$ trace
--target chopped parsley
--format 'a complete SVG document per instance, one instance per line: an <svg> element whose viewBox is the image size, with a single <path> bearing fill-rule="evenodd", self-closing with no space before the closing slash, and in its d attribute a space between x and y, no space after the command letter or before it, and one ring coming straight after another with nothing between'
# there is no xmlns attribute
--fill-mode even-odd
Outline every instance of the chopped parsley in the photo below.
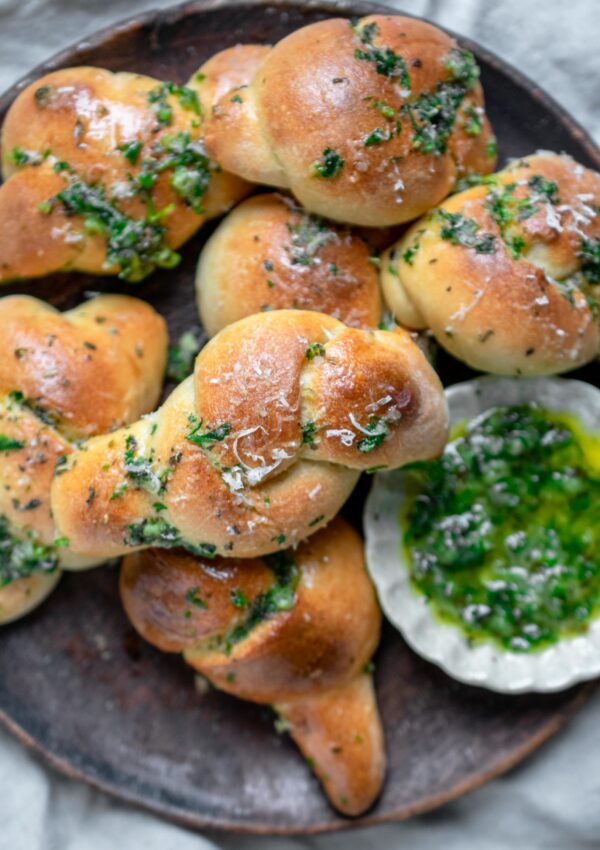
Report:
<svg viewBox="0 0 600 850"><path fill-rule="evenodd" d="M190 111L199 117L201 114L201 109L197 93L191 88L184 86L179 86L171 82L164 82L152 89L147 96L147 101L153 110L160 125L165 126L171 125L173 118L173 111L171 106L168 101L169 96L176 96L182 108Z"/></svg>
<svg viewBox="0 0 600 850"><path fill-rule="evenodd" d="M118 146L118 150L122 152L124 156L128 161L132 165L136 164L138 160L143 146L141 141L135 140Z"/></svg>
<svg viewBox="0 0 600 850"><path fill-rule="evenodd" d="M119 498L127 492L128 486L126 482L122 482L116 485L110 497L109 501L113 501Z"/></svg>
<svg viewBox="0 0 600 850"><path fill-rule="evenodd" d="M6 159L17 167L21 167L25 165L32 165L36 166L41 164L49 155L51 151L45 151L43 155L35 151L25 150L20 146L16 146L6 155Z"/></svg>
<svg viewBox="0 0 600 850"><path fill-rule="evenodd" d="M190 423L193 426L191 431L186 436L186 440L201 448L209 449L213 446L215 442L221 442L228 436L232 429L231 423L223 423L208 431L201 434L200 430L203 426L203 420L198 420L194 417L190 417Z"/></svg>
<svg viewBox="0 0 600 850"><path fill-rule="evenodd" d="M55 92L55 88L52 86L41 86L35 90L34 94L34 98L38 106L42 108L49 105L53 96Z"/></svg>
<svg viewBox="0 0 600 850"><path fill-rule="evenodd" d="M541 175L537 174L532 176L528 181L528 185L534 195L553 204L561 203L558 193L558 186L555 181L549 180Z"/></svg>
<svg viewBox="0 0 600 850"><path fill-rule="evenodd" d="M124 469L128 478L132 481L137 488L141 488L153 494L158 495L166 491L168 480L172 472L172 466L168 467L159 474L154 470L154 448L148 457L138 454L138 443L133 435L129 434L126 439L126 449L124 455Z"/></svg>
<svg viewBox="0 0 600 850"><path fill-rule="evenodd" d="M245 594L244 591L238 588L230 592L230 599L233 605L237 608L243 609L248 607L250 603Z"/></svg>
<svg viewBox="0 0 600 850"><path fill-rule="evenodd" d="M325 356L326 350L323 344L315 342L310 344L306 350L305 355L307 360L311 361L318 356Z"/></svg>
<svg viewBox="0 0 600 850"><path fill-rule="evenodd" d="M443 209L438 209L438 215L442 221L440 234L443 239L451 242L452 244L474 249L477 253L486 254L496 253L496 237L490 233L481 233L480 228L475 220L464 216L458 213L451 213Z"/></svg>
<svg viewBox="0 0 600 850"><path fill-rule="evenodd" d="M487 195L485 203L486 208L498 226L503 240L512 258L518 260L527 245L521 233L514 233L513 229L514 225L529 218L538 211L540 203L550 203L554 205L560 202L557 185L554 181L548 180L541 175L532 175L527 184L529 191L525 197L515 197L515 191L518 184L514 182L493 188Z"/></svg>
<svg viewBox="0 0 600 850"><path fill-rule="evenodd" d="M315 162L313 166L315 176L322 178L334 178L338 176L342 170L345 163L344 159L332 148L328 147L323 150L322 160Z"/></svg>
<svg viewBox="0 0 600 850"><path fill-rule="evenodd" d="M480 135L482 128L482 122L480 113L473 107L468 107L464 110L465 118L464 128L466 135L474 137Z"/></svg>
<svg viewBox="0 0 600 850"><path fill-rule="evenodd" d="M460 83L467 91L472 89L476 84L480 76L480 72L472 52L458 48L452 48L446 61L446 67L450 73L451 78L453 82Z"/></svg>
<svg viewBox="0 0 600 850"><path fill-rule="evenodd" d="M204 210L202 199L208 188L211 177L211 163L207 156L202 142L192 140L189 132L184 131L166 135L153 147L152 156L143 160L139 174L131 180L134 191L145 198L148 208L148 220L159 221L164 215L166 211L156 212L152 203L151 193L161 173L168 170L172 172L170 180L171 187L195 213L202 214Z"/></svg>
<svg viewBox="0 0 600 850"><path fill-rule="evenodd" d="M202 609L206 609L209 607L206 603L202 598L198 596L198 587L195 586L188 589L185 594L185 601L195 607Z"/></svg>
<svg viewBox="0 0 600 850"><path fill-rule="evenodd" d="M588 282L593 285L600 284L600 241L595 238L591 237L582 240L578 256L581 261L581 270Z"/></svg>
<svg viewBox="0 0 600 850"><path fill-rule="evenodd" d="M394 108L382 101L373 98L372 102L372 106L380 112L386 119L390 120L395 117L395 112Z"/></svg>
<svg viewBox="0 0 600 850"><path fill-rule="evenodd" d="M124 537L124 543L129 546L152 545L157 545L168 548L180 545L181 541L181 537L178 529L157 517L155 518L148 518L127 526Z"/></svg>
<svg viewBox="0 0 600 850"><path fill-rule="evenodd" d="M176 383L180 383L193 372L195 358L201 347L199 335L195 330L188 330L181 335L177 343L169 347L168 354L166 372L166 378Z"/></svg>
<svg viewBox="0 0 600 850"><path fill-rule="evenodd" d="M267 590L259 594L247 607L247 613L245 618L242 622L235 626L223 637L219 641L219 645L228 656L235 646L246 638L254 628L265 620L270 618L281 612L292 610L296 601L296 591L300 578L300 572L294 561L291 549L265 557L264 561L275 575L275 581Z"/></svg>
<svg viewBox="0 0 600 850"><path fill-rule="evenodd" d="M183 202L197 214L204 213L203 200L211 179L211 165L201 141L194 141L187 131L165 136L153 145L149 156L143 159L137 176L129 175L131 190L146 201L147 215L140 219L131 218L117 207L114 199L107 197L105 188L99 183L88 184L77 176L68 163L57 162L53 170L64 174L68 181L67 187L53 198L38 204L38 210L44 214L50 214L59 202L67 215L80 215L83 219L87 235L101 235L107 237L105 268L118 267L118 277L129 282L139 282L157 268L172 268L180 262L181 257L166 244L167 232L161 221L174 210L172 204L158 211L154 207L152 192L160 173L171 171L170 185ZM133 165L137 162L141 149L141 142L131 142L118 148Z"/></svg>
<svg viewBox="0 0 600 850"><path fill-rule="evenodd" d="M402 125L400 121L396 121L395 126L384 129L377 127L363 139L365 147L377 146L392 139L400 133Z"/></svg>
<svg viewBox="0 0 600 850"><path fill-rule="evenodd" d="M374 45L374 38L379 35L379 26L373 22L365 25L351 25L355 34L363 46L355 49L354 55L356 59L373 63L377 73L391 79L397 79L402 89L410 93L411 88L411 82L406 62L404 58L386 46L378 47Z"/></svg>
<svg viewBox="0 0 600 850"><path fill-rule="evenodd" d="M314 445L314 436L317 432L317 428L313 420L309 420L302 427L302 444Z"/></svg>
<svg viewBox="0 0 600 850"><path fill-rule="evenodd" d="M425 231L421 228L415 235L412 242L404 251L402 255L402 260L407 264L412 266L414 258L420 249L420 237ZM396 256L396 252L393 250L390 254L390 264L387 270L393 275L398 276L398 272L392 264L395 262Z"/></svg>
<svg viewBox="0 0 600 850"><path fill-rule="evenodd" d="M26 399L21 391L17 390L9 391L8 397L11 401L23 406L36 416L43 424L51 426L56 426L59 416L57 412L43 408L41 405L30 399ZM60 457L56 464L62 459ZM66 456L62 456L66 460Z"/></svg>
<svg viewBox="0 0 600 850"><path fill-rule="evenodd" d="M290 254L290 260L293 265L312 265L314 257L322 248L336 238L336 233L320 217L309 214L304 214L296 221L289 221L286 225L290 235L292 245L291 250L286 247L286 251ZM274 268L270 261L265 261L265 270L270 271Z"/></svg>
<svg viewBox="0 0 600 850"><path fill-rule="evenodd" d="M0 434L0 452L7 452L22 449L25 445L22 441L11 438L3 434Z"/></svg>
<svg viewBox="0 0 600 850"><path fill-rule="evenodd" d="M168 247L165 242L166 230L161 224L145 219L134 219L123 213L107 198L103 187L98 184L88 184L76 177L56 197L55 201L61 203L67 215L78 215L83 218L86 231L92 235L100 234L105 235L107 240L106 257L106 268L116 266L119 270L118 277L129 282L139 282L157 267L172 268L180 262L180 256Z"/></svg>
<svg viewBox="0 0 600 850"><path fill-rule="evenodd" d="M195 213L200 214L204 212L202 200L209 186L211 176L210 169L210 161L207 156L202 142L192 140L189 133L181 132L174 135L164 137L161 141L161 145L165 148L166 154L158 168L160 172L170 168L172 172L170 183L175 191Z"/></svg>
<svg viewBox="0 0 600 850"><path fill-rule="evenodd" d="M22 537L12 535L9 522L6 517L0 515L0 588L15 580L25 578L35 573L51 573L57 568L58 564L57 548L64 544L60 538L51 545L42 544L33 532L29 532Z"/></svg>
<svg viewBox="0 0 600 850"><path fill-rule="evenodd" d="M151 517L128 525L125 530L123 541L125 545L134 547L143 546L156 546L164 548L182 547L193 554L202 557L213 558L216 553L216 546L210 543L190 544L182 538L179 530L159 517Z"/></svg>
<svg viewBox="0 0 600 850"><path fill-rule="evenodd" d="M369 453L380 447L390 432L388 427L385 421L378 417L372 417L365 431L371 432L357 442L357 449L363 453Z"/></svg>
<svg viewBox="0 0 600 850"><path fill-rule="evenodd" d="M467 94L476 84L480 72L471 52L454 48L450 52L446 65L449 75L449 80L438 83L434 91L422 93L414 102L403 105L401 112L409 119L414 132L412 144L413 148L421 153L439 155L445 153L448 140L455 124L457 112Z"/></svg>
<svg viewBox="0 0 600 850"><path fill-rule="evenodd" d="M496 157L497 153L497 142L496 138L490 138L486 145L486 155L489 159Z"/></svg>

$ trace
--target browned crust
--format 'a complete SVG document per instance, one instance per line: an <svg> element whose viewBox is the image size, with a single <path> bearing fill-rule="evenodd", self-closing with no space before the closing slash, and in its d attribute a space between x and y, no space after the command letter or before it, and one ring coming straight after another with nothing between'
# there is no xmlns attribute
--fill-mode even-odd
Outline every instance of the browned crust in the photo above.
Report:
<svg viewBox="0 0 600 850"><path fill-rule="evenodd" d="M72 173L90 185L101 184L109 197L115 193L117 207L128 216L139 220L147 215L145 199L130 192L129 175L138 176L142 163L165 138L186 131L194 141L201 141L200 119L194 113L183 108L176 96L168 97L173 119L167 127L159 124L147 96L161 83L157 79L125 72L115 73L95 67L74 67L52 72L36 81L21 92L9 109L2 130L2 167L6 181L0 189L0 230L3 234L1 245L0 282L42 275L61 270L76 270L96 274L115 274L119 269L106 263L106 237L89 235L80 216L67 214L60 203L49 212L45 211L46 204L68 185ZM176 248L188 239L208 217L219 214L249 190L245 182L226 173L213 173L210 186L204 198L205 214L195 213L171 187L169 171L161 173L151 193L156 210L172 210L164 219L166 245ZM47 157L42 163L17 166L10 156L15 147ZM131 142L142 143L137 163L130 162L118 147ZM55 173L54 165L65 162L74 170Z"/></svg>
<svg viewBox="0 0 600 850"><path fill-rule="evenodd" d="M477 83L464 99L444 154L422 153L413 147L414 131L410 118L401 108L448 79L447 57L456 44L451 37L423 21L396 16L373 15L359 21L359 27L375 23L379 28L372 41L376 48L391 50L404 59L410 78L410 92L377 70L374 63L355 56L365 47L347 20L334 18L306 26L283 38L259 63L254 45L221 54L209 61L223 67L234 61L238 67L246 49L248 53L247 87L232 96L231 91L216 97L207 118L206 137L209 152L225 168L259 182L290 188L306 209L336 220L369 226L389 226L414 219L446 196L460 173L472 171L487 173L493 169L495 156L488 153L487 144L493 135L483 110L483 92ZM320 161L326 149L332 149L345 161L342 169L332 180L315 177L314 164ZM398 120L402 129L380 144L365 145L365 141L378 127L387 138ZM473 136L467 132L468 108L479 112L481 131ZM394 117L385 118L374 105L378 101L394 110Z"/></svg>
<svg viewBox="0 0 600 850"><path fill-rule="evenodd" d="M183 651L187 662L217 687L243 699L275 705L306 757L315 762L315 769L333 805L346 814L357 815L370 806L380 791L385 771L383 736L370 676L364 669L378 644L381 616L366 569L360 537L345 521L336 518L328 528L301 545L292 557L300 573L294 606L263 621L228 653L213 647L214 641L244 621L247 610L233 605L232 596L251 601L273 584L274 575L264 561L220 559L208 563L177 552L166 553L152 549L124 558L121 574L121 595L128 616L140 634L163 651Z"/></svg>
<svg viewBox="0 0 600 850"><path fill-rule="evenodd" d="M100 296L62 314L42 301L26 296L10 296L0 300L0 318L4 347L0 363L0 434L15 444L0 454L0 514L19 537L33 534L40 543L51 546L59 535L50 506L50 491L57 467L74 450L72 441L117 428L151 410L159 399L166 359L167 335L165 322L147 303L125 296ZM57 583L59 571L48 574L36 574L0 588L0 624L18 618L41 602ZM77 555L67 546L56 551L62 568L80 568L94 564L94 559ZM84 506L93 498L94 490L88 488Z"/></svg>
<svg viewBox="0 0 600 850"><path fill-rule="evenodd" d="M128 528L156 516L156 501L160 502L160 521L176 528L188 545L207 544L220 555L245 558L263 555L304 539L333 518L351 492L360 470L382 465L392 467L440 453L446 438L447 414L441 383L418 347L405 332L366 331L349 328L332 318L316 312L284 310L253 315L225 328L204 347L196 360L195 374L182 383L153 417L134 424L131 428L88 441L69 461L69 468L53 482L52 508L59 527L79 553L108 558L131 550ZM125 469L125 449L132 438L139 456L152 459L153 473L167 475L165 487L137 486ZM87 507L85 496L93 486L96 499ZM381 427L386 431L384 439L375 438Z"/></svg>
<svg viewBox="0 0 600 850"><path fill-rule="evenodd" d="M600 176L566 156L542 152L522 159L494 176L493 184L473 187L448 199L439 209L475 221L481 233L495 236L495 252L485 254L440 237L444 222L435 210L413 225L401 241L384 255L382 262L382 281L386 297L400 322L414 327L430 327L440 343L454 355L474 368L498 374L534 375L558 373L573 369L595 358L600 350L600 330L592 302L598 298L598 286L589 286L589 304L576 276L582 270L581 242L600 238L600 218L596 212L600 199ZM522 256L514 258L490 210L491 194L513 186L512 195L517 203L532 197L528 181L539 176L557 184L558 202L534 202L535 213L510 225L505 234L506 239L524 239ZM553 282L572 278L574 286L568 293Z"/></svg>
<svg viewBox="0 0 600 850"><path fill-rule="evenodd" d="M0 316L5 354L0 360L0 392L20 391L31 402L48 413L67 437L80 438L113 430L151 410L158 400L164 372L167 341L166 323L149 304L129 296L107 295L93 299L64 314L37 299L26 296L10 296L0 300Z"/></svg>
<svg viewBox="0 0 600 850"><path fill-rule="evenodd" d="M350 326L375 328L380 321L382 309L377 272L369 246L358 233L325 222L306 213L288 197L267 193L246 200L225 218L205 245L200 258L196 278L197 299L203 325L210 336L238 319L265 310L290 309L313 310L331 315Z"/></svg>

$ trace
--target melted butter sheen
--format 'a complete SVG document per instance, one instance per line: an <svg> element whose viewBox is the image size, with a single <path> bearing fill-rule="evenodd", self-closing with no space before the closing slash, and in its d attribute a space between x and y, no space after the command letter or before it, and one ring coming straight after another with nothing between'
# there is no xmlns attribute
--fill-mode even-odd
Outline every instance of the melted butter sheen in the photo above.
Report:
<svg viewBox="0 0 600 850"><path fill-rule="evenodd" d="M461 628L472 642L490 642L517 653L544 648L562 638L584 633L600 608L600 435L587 432L575 415L548 412L533 405L495 408L468 423L457 426L443 456L435 461L413 464L408 471L408 503L402 522L413 587L426 596L436 617Z"/></svg>

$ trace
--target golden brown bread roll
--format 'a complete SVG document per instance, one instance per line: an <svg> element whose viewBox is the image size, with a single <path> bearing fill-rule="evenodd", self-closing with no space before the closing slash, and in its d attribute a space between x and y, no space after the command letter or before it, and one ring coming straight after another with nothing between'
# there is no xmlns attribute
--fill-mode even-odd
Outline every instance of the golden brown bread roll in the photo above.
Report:
<svg viewBox="0 0 600 850"><path fill-rule="evenodd" d="M242 699L272 705L320 779L332 804L343 813L357 816L372 804L380 792L385 772L383 733L377 709L369 663L379 641L381 616L365 566L362 543L357 533L340 518L298 547L260 560L219 559L209 562L184 553L151 549L124 558L120 579L122 602L133 625L146 640L166 652L183 652L186 661L216 687Z"/></svg>
<svg viewBox="0 0 600 850"><path fill-rule="evenodd" d="M353 327L374 328L380 323L382 309L377 270L368 244L359 234L308 214L288 197L274 193L255 196L243 202L228 214L207 242L200 256L196 278L197 301L203 326L210 337L229 324L254 313L276 309L304 309L326 313Z"/></svg>
<svg viewBox="0 0 600 850"><path fill-rule="evenodd" d="M63 314L39 300L25 296L12 296L0 299L0 324L4 338L0 367L0 624L16 618L32 609L48 594L60 576L59 567L74 569L90 566L99 560L74 553L56 527L50 508L50 490L53 477L74 447L74 441L121 427L154 407L159 397L165 363L167 338L164 320L146 303L126 296L101 296ZM89 489L86 500L94 499Z"/></svg>
<svg viewBox="0 0 600 850"><path fill-rule="evenodd" d="M53 481L52 508L57 525L79 554L103 559L153 545L168 547L182 545L199 554L254 558L287 547L307 537L333 518L352 490L362 469L384 466L391 468L439 454L446 440L447 408L439 379L407 332L354 330L323 314L305 311L276 311L253 315L227 327L209 342L196 359L194 375L183 381L155 414L110 435L91 439L69 458L65 471ZM86 498L91 488L96 496L90 504Z"/></svg>
<svg viewBox="0 0 600 850"><path fill-rule="evenodd" d="M52 72L27 87L12 104L2 130L2 160L5 183L0 189L0 282L70 270L99 274L116 274L132 283L144 277L157 267L171 267L179 261L175 249L186 241L208 217L220 214L249 190L245 182L214 167L203 148L200 105L194 88L195 78L182 87L140 75L88 67L75 67Z"/></svg>
<svg viewBox="0 0 600 850"><path fill-rule="evenodd" d="M252 45L234 47L217 54L201 68L205 78L198 86L206 117L205 135L208 152L222 167L251 181L289 189L307 210L341 222L383 227L412 220L440 201L450 192L458 176L466 172L489 173L495 165L495 146L484 110L478 69L471 52L460 49L451 37L423 21L404 17L374 15L354 23L341 19L331 19L306 26L287 36L272 48Z"/></svg>
<svg viewBox="0 0 600 850"><path fill-rule="evenodd" d="M573 369L595 358L600 350L598 299L600 292L600 176L564 155L542 152L511 163L507 168L449 199L411 227L404 237L381 258L382 284L387 302L399 323L412 329L430 328L440 344L459 359L482 371L511 375L537 375L558 373Z"/></svg>

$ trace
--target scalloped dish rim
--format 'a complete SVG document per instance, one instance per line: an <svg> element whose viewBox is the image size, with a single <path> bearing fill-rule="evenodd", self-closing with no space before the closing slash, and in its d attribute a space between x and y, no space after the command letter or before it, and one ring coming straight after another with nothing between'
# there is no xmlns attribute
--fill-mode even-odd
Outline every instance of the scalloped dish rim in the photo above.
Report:
<svg viewBox="0 0 600 850"><path fill-rule="evenodd" d="M459 681L502 693L555 692L600 675L600 616L595 618L584 635L561 639L555 644L541 651L521 654L502 650L490 643L470 644L468 638L456 627L436 619L425 598L411 587L408 565L402 557L399 515L404 496L406 473L397 471L376 473L365 507L364 516L365 547L368 570L376 587L380 603L387 618L400 632L414 651ZM587 428L600 431L600 389L582 381L556 377L518 378L484 376L445 388L452 427L458 420L470 419L493 406L534 401L551 410L576 413Z"/></svg>

